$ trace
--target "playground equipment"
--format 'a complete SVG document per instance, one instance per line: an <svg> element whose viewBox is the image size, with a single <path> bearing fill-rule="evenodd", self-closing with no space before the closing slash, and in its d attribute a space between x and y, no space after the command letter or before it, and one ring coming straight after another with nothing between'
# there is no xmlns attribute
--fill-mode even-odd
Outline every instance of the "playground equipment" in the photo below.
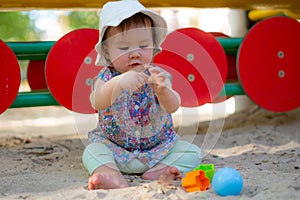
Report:
<svg viewBox="0 0 300 200"><path fill-rule="evenodd" d="M3 65L0 69L0 95L1 99L0 108L0 113L4 112L12 103L16 97L18 92L19 87L21 78L20 75L20 70L18 62L16 57L12 50L2 41L0 39L0 55L1 65Z"/></svg>
<svg viewBox="0 0 300 200"><path fill-rule="evenodd" d="M30 77L28 79L32 86L33 92L19 93L11 108L33 106L58 105L62 105L71 110L82 113L89 113L94 112L91 107L89 101L90 86L89 83L97 74L102 67L94 66L96 54L93 48L98 39L98 30L94 29L80 29L68 33L56 42L51 44L50 42L31 43L35 46L30 46L30 43L7 43L15 52L19 59L41 59L40 57L36 58L37 54L42 54L39 49L40 44L42 51L48 46L48 52L44 55L45 65L45 70L38 70L34 72L28 71L28 75L35 75L40 74L45 71L45 77L36 75L34 79ZM197 106L211 101L221 93L225 83L227 74L227 66L226 55L220 43L210 34L194 28L180 29L170 34L163 45L164 51L156 57L154 63L170 71L176 83L174 87L180 91L182 97L184 106ZM231 41L224 41L224 45L228 46L227 51L232 52L236 51L241 39L234 39ZM236 94L244 94L238 83L228 84L227 93ZM46 80L49 91L36 91L35 88L42 88L44 84L44 80ZM174 38L181 47L179 53L176 46L171 47L170 44L174 44ZM207 71L205 76L203 75L204 69L211 69L216 70L212 73ZM210 81L213 87L207 87L206 84ZM201 67L200 63L204 63L203 70L196 68ZM43 66L42 62L36 62L35 65ZM203 95L197 91L197 88L201 88ZM189 42L189 46L183 47L185 42ZM194 45L194 50L189 48ZM198 55L200 50L203 55ZM218 65L214 64L217 60ZM22 52L20 49L26 49ZM215 59L213 61L210 55ZM205 58L207 61L203 62ZM206 53L210 51L210 54Z"/></svg>
<svg viewBox="0 0 300 200"><path fill-rule="evenodd" d="M280 112L292 110L300 106L300 89L297 83L300 72L300 63L299 54L296 49L300 43L299 37L300 33L300 23L290 18L284 17L273 17L262 21L254 26L245 37L239 49L237 62L239 79L247 95L257 104L265 109Z"/></svg>
<svg viewBox="0 0 300 200"><path fill-rule="evenodd" d="M197 1L191 0L181 0L177 1L169 0L158 1L144 0L139 0L143 5L147 7L183 7L206 8L242 8L247 10L256 9L277 9L292 10L299 11L300 7L299 2L294 0L284 0L286 1L278 0L262 0L258 1L252 0L247 1L233 0L223 0L205 1L201 0ZM95 9L99 9L107 1L103 0L94 0L76 1L46 0L9 0L11 1L4 0L0 0L0 8L5 9L15 10L26 9L59 9L63 8L74 9L80 9L84 8Z"/></svg>
<svg viewBox="0 0 300 200"><path fill-rule="evenodd" d="M28 65L27 74L27 80L30 87L32 91L39 90L45 90L48 88L47 83L45 77L45 60L31 60Z"/></svg>
<svg viewBox="0 0 300 200"><path fill-rule="evenodd" d="M45 72L48 85L50 91L58 102L70 110L82 113L91 113L95 112L90 105L89 96L91 89L91 85L88 80L92 80L97 74L102 67L93 66L96 58L96 51L93 56L87 54L94 51L94 46L98 41L99 35L99 31L95 29L78 29L80 30L73 31L67 34L57 41L50 50L46 61Z"/></svg>
<svg viewBox="0 0 300 200"><path fill-rule="evenodd" d="M165 69L172 74L173 82L173 86L176 91L181 94L182 106L187 107L194 107L202 105L208 102L212 102L218 95L221 91L227 78L227 61L225 52L220 44L213 35L195 28L182 28L170 33L162 46L163 51L154 58L154 64L158 65Z"/></svg>
<svg viewBox="0 0 300 200"><path fill-rule="evenodd" d="M162 46L164 51L155 58L154 62L169 71L173 76L174 88L179 91L182 98L182 106L193 107L207 103L225 100L229 96L246 94L256 103L263 108L273 111L280 112L290 111L300 106L300 93L296 78L299 73L300 60L295 49L300 45L300 24L293 18L279 16L263 19L254 26L244 38L231 38L204 32L198 29L190 28L179 29L169 34ZM98 39L98 30L92 29L79 29L67 34L55 42L6 42L0 41L0 59L1 63L0 72L0 114L11 108L38 106L61 105L73 111L83 113L91 113L96 112L90 107L88 98L91 84L100 67L94 66L96 53L93 49ZM54 0L50 2L38 1L19 1L15 5L11 0L9 5L0 0L0 5L9 9L16 9L16 6L29 8L33 7L50 8L56 4L56 8L67 7L77 8L77 4L68 2L64 3ZM28 73L28 79L32 92L18 93L20 82L20 72L17 60L31 60ZM140 1L146 6L184 5L181 1L177 2L165 1L161 4L150 1ZM229 1L232 7L240 7L247 8L251 7L251 0L247 6L239 1ZM102 4L93 0L80 5L84 7L98 7ZM191 1L189 7L209 7L196 1ZM290 1L285 3L296 9L299 5ZM235 78L228 80L228 74L232 74ZM233 74L232 69L233 64L237 66ZM211 7L222 7L219 3ZM277 2L271 1L271 5ZM231 61L235 58L236 63ZM278 6L282 5L278 1ZM45 79L47 84L45 88Z"/></svg>

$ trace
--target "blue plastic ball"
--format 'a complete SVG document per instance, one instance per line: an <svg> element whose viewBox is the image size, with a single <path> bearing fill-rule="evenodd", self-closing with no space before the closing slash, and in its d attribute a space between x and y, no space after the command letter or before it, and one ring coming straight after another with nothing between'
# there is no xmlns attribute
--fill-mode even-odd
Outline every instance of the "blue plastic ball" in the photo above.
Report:
<svg viewBox="0 0 300 200"><path fill-rule="evenodd" d="M212 181L212 186L214 190L218 195L223 196L238 195L241 193L243 186L243 180L241 174L236 170L232 168L230 168L226 167L228 168L223 168L217 171L214 175Z"/></svg>

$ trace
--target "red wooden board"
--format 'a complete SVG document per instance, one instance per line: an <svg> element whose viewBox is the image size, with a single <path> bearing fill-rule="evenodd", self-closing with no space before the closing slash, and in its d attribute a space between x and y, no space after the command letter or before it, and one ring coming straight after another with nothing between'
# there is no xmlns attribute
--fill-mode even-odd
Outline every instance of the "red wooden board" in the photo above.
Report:
<svg viewBox="0 0 300 200"><path fill-rule="evenodd" d="M227 81L238 81L238 78L236 70L236 55L232 55L226 54L227 61L228 65L228 68ZM208 32L213 35L217 38L217 37L226 38L230 38L229 36L223 33L219 32Z"/></svg>
<svg viewBox="0 0 300 200"><path fill-rule="evenodd" d="M254 25L245 37L240 46L238 53L238 75L241 83L246 93L256 104L265 109L278 112L283 112L292 110L300 106L300 89L299 85L300 65L299 53L300 41L300 23L293 19L285 17L273 17L264 20Z"/></svg>
<svg viewBox="0 0 300 200"><path fill-rule="evenodd" d="M45 77L45 61L43 60L33 60L29 62L27 72L27 77L28 83L32 91L33 90L43 90L47 89L47 85Z"/></svg>
<svg viewBox="0 0 300 200"><path fill-rule="evenodd" d="M228 71L226 81L236 81L238 80L236 72L236 56L234 55L228 55L226 54L227 63L228 67ZM211 102L214 103L219 103L224 101L230 98L232 96L219 96L221 97L217 97ZM215 37L230 38L229 36L221 32L208 32L211 34Z"/></svg>
<svg viewBox="0 0 300 200"><path fill-rule="evenodd" d="M154 58L154 64L158 65L170 72L173 78L173 88L180 94L183 107L196 107L213 101L221 91L226 80L227 74L227 64L226 55L222 47L212 34L210 34L195 28L182 28L170 33L162 45L163 51Z"/></svg>
<svg viewBox="0 0 300 200"><path fill-rule="evenodd" d="M72 100L73 100L73 108L79 112L82 113L91 114L96 112L91 106L90 99L89 99L92 88L93 83L95 78L101 69L103 67L99 66L95 66L94 64L97 57L97 53L94 48L93 48L89 54L85 57L84 62L82 62L79 69L78 70L76 78L74 84Z"/></svg>
<svg viewBox="0 0 300 200"><path fill-rule="evenodd" d="M9 47L6 43L1 40L0 41L0 114L4 112L7 108L9 108L17 96L20 85L21 78L19 65L16 57L14 53Z"/></svg>
<svg viewBox="0 0 300 200"><path fill-rule="evenodd" d="M77 112L86 114L95 112L91 106L89 99L89 97L91 90L91 86L86 83L87 79L94 78L101 68L94 65L95 60L91 60L88 56L93 50L95 45L98 41L99 37L99 30L86 28L84 29L79 29L68 33L58 40L51 49L46 60L46 79L48 87L56 100L62 105L70 110ZM80 68L83 66L90 66L83 69ZM81 65L85 62L90 64L85 65Z"/></svg>

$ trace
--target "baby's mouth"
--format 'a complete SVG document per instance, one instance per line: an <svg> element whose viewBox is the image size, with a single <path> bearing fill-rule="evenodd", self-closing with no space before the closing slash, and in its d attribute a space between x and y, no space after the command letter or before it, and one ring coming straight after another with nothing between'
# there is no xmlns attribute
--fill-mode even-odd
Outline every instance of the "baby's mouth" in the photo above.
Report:
<svg viewBox="0 0 300 200"><path fill-rule="evenodd" d="M130 64L130 66L135 67L142 65L139 63L132 63L134 64Z"/></svg>
<svg viewBox="0 0 300 200"><path fill-rule="evenodd" d="M144 66L142 64L138 63L134 63L129 65L131 69L135 71L140 72L144 70Z"/></svg>

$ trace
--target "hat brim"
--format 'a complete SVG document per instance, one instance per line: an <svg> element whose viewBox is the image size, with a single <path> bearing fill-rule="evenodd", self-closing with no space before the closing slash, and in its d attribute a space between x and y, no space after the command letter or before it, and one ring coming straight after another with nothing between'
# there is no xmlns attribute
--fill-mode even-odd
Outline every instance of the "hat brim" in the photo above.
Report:
<svg viewBox="0 0 300 200"><path fill-rule="evenodd" d="M156 13L152 11L148 10L142 10L140 12L148 16L152 19L154 26L153 28L155 33L154 50L154 56L160 52L162 51L161 46L161 45L165 39L167 34L167 26L166 22L163 17ZM98 66L107 66L111 64L108 62L103 54L102 49L102 39L108 27L112 26L113 27L117 27L121 22L121 21L118 23L112 23L102 27L102 31L99 33L100 37L99 36L99 41L95 46L95 48L98 54L96 60L95 65ZM131 15L127 15L125 19L130 17L137 13L132 13Z"/></svg>

